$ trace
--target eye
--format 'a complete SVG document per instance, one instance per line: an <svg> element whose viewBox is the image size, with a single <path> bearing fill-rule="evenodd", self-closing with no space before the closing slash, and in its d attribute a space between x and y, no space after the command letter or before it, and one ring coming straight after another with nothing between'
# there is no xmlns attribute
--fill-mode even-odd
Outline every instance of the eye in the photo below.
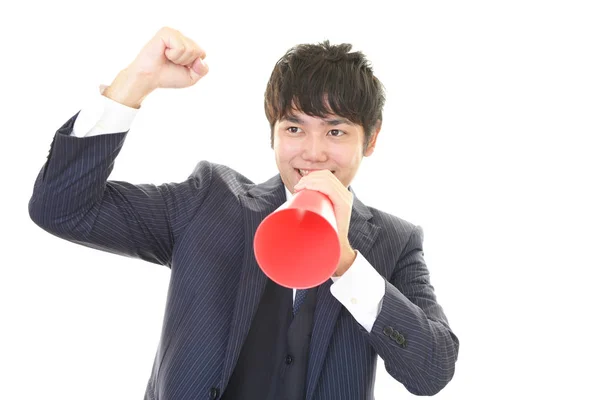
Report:
<svg viewBox="0 0 600 400"><path fill-rule="evenodd" d="M345 132L338 129L334 129L328 132L335 137L339 137L345 135Z"/></svg>
<svg viewBox="0 0 600 400"><path fill-rule="evenodd" d="M292 127L288 127L286 130L287 132L292 133L298 133L300 130L300 128L293 126Z"/></svg>

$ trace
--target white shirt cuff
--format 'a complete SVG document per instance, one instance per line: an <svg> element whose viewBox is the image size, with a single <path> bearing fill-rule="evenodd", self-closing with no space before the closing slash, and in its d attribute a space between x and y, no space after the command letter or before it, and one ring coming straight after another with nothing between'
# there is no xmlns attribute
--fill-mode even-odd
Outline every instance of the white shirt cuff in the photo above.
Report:
<svg viewBox="0 0 600 400"><path fill-rule="evenodd" d="M370 333L373 326L381 310L382 303L385 292L385 280L364 257L361 253L356 250L357 256L355 261L347 271L340 277L331 277L334 283L331 285L330 290L333 296L337 298L348 310L360 325L361 325Z"/></svg>
<svg viewBox="0 0 600 400"><path fill-rule="evenodd" d="M82 108L74 124L72 135L79 137L86 137L110 133L115 133L124 132L129 130L139 109L131 108L102 95L108 85L99 85L99 93L89 100L84 108Z"/></svg>

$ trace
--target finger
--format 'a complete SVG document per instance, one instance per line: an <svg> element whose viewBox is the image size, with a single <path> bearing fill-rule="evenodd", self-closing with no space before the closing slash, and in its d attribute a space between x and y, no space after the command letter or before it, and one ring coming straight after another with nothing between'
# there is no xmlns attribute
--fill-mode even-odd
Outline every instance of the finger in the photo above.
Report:
<svg viewBox="0 0 600 400"><path fill-rule="evenodd" d="M325 176L321 177L315 177L312 179L308 179L304 181L300 181L293 189L297 192L305 189L318 191L328 196L334 204L346 204L351 205L353 201L353 194L345 187L334 177ZM333 179L336 179L334 182Z"/></svg>
<svg viewBox="0 0 600 400"><path fill-rule="evenodd" d="M184 44L188 52L193 53L197 56L195 57L201 57L203 60L206 56L206 51L190 38L180 33L179 36L180 41Z"/></svg>
<svg viewBox="0 0 600 400"><path fill-rule="evenodd" d="M186 40L190 48L193 48L197 55L199 57L203 59L206 57L206 51L192 40L189 38L185 37Z"/></svg>
<svg viewBox="0 0 600 400"><path fill-rule="evenodd" d="M184 36L181 39L184 46L185 46L186 50L181 57L177 62L181 65L185 65L186 66L191 67L194 62L197 58L201 58L200 55L200 48L190 39Z"/></svg>
<svg viewBox="0 0 600 400"><path fill-rule="evenodd" d="M298 190L306 189L318 191L330 197L334 192L331 184L321 179L312 178L314 179L308 179L303 182L301 180L293 189Z"/></svg>
<svg viewBox="0 0 600 400"><path fill-rule="evenodd" d="M186 48L184 44L180 35L174 33L170 33L163 38L166 46L165 55L169 60L178 65L178 60L185 54Z"/></svg>
<svg viewBox="0 0 600 400"><path fill-rule="evenodd" d="M309 182L320 185L325 184L336 185L339 181L334 177L332 173L328 171L327 172L317 171L319 172L314 172L301 178L297 185L303 185Z"/></svg>

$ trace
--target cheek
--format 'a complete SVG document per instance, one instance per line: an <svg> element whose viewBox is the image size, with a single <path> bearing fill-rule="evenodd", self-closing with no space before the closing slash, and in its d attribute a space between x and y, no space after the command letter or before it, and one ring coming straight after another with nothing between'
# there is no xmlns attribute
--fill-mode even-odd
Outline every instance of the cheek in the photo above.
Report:
<svg viewBox="0 0 600 400"><path fill-rule="evenodd" d="M330 158L334 160L337 165L345 169L354 168L360 162L361 158L360 153L354 152L353 149L347 148L344 149L340 148L330 153Z"/></svg>
<svg viewBox="0 0 600 400"><path fill-rule="evenodd" d="M281 160L288 160L293 158L298 155L300 151L298 146L289 141L281 140L275 140L274 145L274 150L277 156Z"/></svg>
<svg viewBox="0 0 600 400"><path fill-rule="evenodd" d="M273 144L273 149L275 153L275 156L279 159L284 152L281 140L278 138L277 134L275 134Z"/></svg>

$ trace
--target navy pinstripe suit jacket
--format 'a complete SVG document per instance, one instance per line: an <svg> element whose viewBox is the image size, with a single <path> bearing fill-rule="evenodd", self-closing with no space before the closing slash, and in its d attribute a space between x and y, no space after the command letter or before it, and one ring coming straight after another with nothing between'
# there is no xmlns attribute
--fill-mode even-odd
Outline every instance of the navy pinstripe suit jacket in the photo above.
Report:
<svg viewBox="0 0 600 400"><path fill-rule="evenodd" d="M186 181L157 186L149 184L137 185L107 179L128 132L80 138L70 136L76 114L56 132L47 161L39 173L29 205L30 216L41 228L64 239L97 249L165 265L172 269L161 339L146 392L146 399L175 400L204 399L223 391L231 375L267 280L255 261L252 244L254 233L260 222L285 201L285 190L279 175L258 186L228 167L201 161ZM305 398L317 400L372 399L377 355L381 356L389 373L413 394L434 395L452 379L459 345L435 296L423 257L421 228L365 205L355 198L351 218L349 240L387 281L382 309L370 333L363 328L330 292L331 279L320 286L310 347Z"/></svg>

